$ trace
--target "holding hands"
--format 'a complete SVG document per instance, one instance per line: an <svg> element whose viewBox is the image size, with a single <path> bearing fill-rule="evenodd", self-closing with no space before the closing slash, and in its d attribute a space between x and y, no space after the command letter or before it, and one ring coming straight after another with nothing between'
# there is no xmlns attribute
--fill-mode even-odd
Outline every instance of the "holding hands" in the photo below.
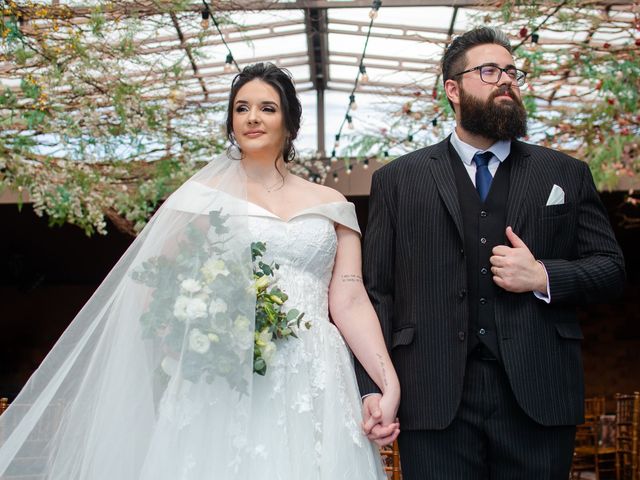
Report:
<svg viewBox="0 0 640 480"><path fill-rule="evenodd" d="M388 393L382 394L373 394L366 396L363 400L363 419L362 426L363 432L368 438L379 446L389 445L395 441L400 432L399 422L396 416L400 399L399 395L395 395Z"/></svg>

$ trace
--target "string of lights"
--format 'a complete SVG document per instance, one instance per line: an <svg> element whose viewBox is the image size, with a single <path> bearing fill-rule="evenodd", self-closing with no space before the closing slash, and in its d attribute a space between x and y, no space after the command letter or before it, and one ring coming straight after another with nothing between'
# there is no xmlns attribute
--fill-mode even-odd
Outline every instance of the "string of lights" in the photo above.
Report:
<svg viewBox="0 0 640 480"><path fill-rule="evenodd" d="M357 108L355 93L360 83L367 83L369 79L364 61L371 32L374 22L378 16L378 12L382 4L382 0L374 0L372 4L372 8L369 14L370 20L364 45L353 87L349 95L349 102L344 116L335 137L335 142L331 153L330 162L334 165L338 160L337 153L340 143L342 132L346 123L348 129L354 129L353 118L353 113ZM389 150L407 141L413 141L413 136L424 128L408 133L404 139L387 145L383 154L384 158L388 158L389 154ZM334 182L339 182L339 172L344 170L347 175L351 174L353 167L350 161L343 166L333 168L333 176ZM362 162L364 170L368 168L371 160L376 158L377 154L363 158ZM444 114L440 112L429 121L433 127L437 126L439 118ZM320 176L316 174L312 181L320 181Z"/></svg>
<svg viewBox="0 0 640 480"><path fill-rule="evenodd" d="M336 151L339 147L340 138L345 124L346 122L351 130L353 127L353 122L350 112L355 111L357 107L355 96L355 92L360 82L364 82L368 81L368 77L364 63L368 44L373 24L378 15L378 12L382 4L382 0L373 0L371 12L369 12L370 21L367 32L362 54L360 60L354 84L349 96L349 103L345 114L338 130L335 136L335 141L331 156L331 162L337 162Z"/></svg>
<svg viewBox="0 0 640 480"><path fill-rule="evenodd" d="M338 159L337 155L337 151L345 123L347 124L349 129L354 129L351 112L356 110L357 106L355 102L355 92L359 83L365 83L369 80L364 62L367 46L373 22L377 17L377 13L381 5L381 1L374 1L370 15L371 20L369 27L354 86L349 96L349 105L335 137L334 147L331 154L331 163L336 163ZM521 29L520 33L521 41L513 48L516 50L521 47L524 43L530 40L533 44L537 44L539 40L539 34L536 32L567 3L567 0L563 0L555 9L542 20L532 32L528 32L526 28ZM399 145L406 142L412 142L415 135L425 128L423 126L415 131L410 131L405 138L386 145L383 154L384 159L388 158L390 150ZM333 176L334 182L339 182L339 172L344 170L347 175L351 174L353 168L350 162L343 165L345 166L333 168ZM377 158L377 154L363 158L363 169L367 169L371 160ZM438 124L438 120L443 116L443 112L441 111L430 120L431 125L436 128ZM434 86L433 100L436 101L436 91Z"/></svg>
<svg viewBox="0 0 640 480"><path fill-rule="evenodd" d="M201 13L202 17L201 25L203 29L209 29L209 18L212 21L218 33L223 44L228 51L225 62L224 71L226 73L231 73L234 65L238 72L240 72L240 68L235 59L229 46L225 40L224 36L208 2L205 0L202 1L204 7Z"/></svg>

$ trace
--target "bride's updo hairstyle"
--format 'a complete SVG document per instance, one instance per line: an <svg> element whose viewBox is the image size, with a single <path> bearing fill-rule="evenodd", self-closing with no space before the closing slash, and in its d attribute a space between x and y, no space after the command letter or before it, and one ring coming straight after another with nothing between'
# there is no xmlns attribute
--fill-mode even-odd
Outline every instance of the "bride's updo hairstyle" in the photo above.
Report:
<svg viewBox="0 0 640 480"><path fill-rule="evenodd" d="M268 84L278 92L287 135L283 146L282 153L283 160L287 163L295 159L296 153L293 142L297 137L300 126L302 110L290 72L271 63L257 63L246 67L233 79L229 99L226 124L227 137L231 144L239 149L233 133L233 111L235 99L239 90L247 83L253 80L260 80Z"/></svg>

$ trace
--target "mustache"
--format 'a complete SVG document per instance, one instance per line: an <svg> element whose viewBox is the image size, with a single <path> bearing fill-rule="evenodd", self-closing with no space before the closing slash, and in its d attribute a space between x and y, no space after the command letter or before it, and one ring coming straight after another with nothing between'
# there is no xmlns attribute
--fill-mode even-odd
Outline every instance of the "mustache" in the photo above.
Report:
<svg viewBox="0 0 640 480"><path fill-rule="evenodd" d="M515 98L515 94L512 88L508 85L503 84L498 87L498 90L493 93L491 99L493 99L499 96L507 94L513 99Z"/></svg>

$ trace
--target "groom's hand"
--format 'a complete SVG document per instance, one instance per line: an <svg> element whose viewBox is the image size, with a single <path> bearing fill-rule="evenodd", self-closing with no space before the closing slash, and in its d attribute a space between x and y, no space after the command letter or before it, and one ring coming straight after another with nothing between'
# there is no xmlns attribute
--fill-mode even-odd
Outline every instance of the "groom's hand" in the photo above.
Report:
<svg viewBox="0 0 640 480"><path fill-rule="evenodd" d="M383 425L382 416L382 411L380 407L380 401L382 397L380 394L371 394L363 399L363 417L362 428L363 432L368 438L379 446L384 446L393 443L399 434L399 424L397 421L388 425Z"/></svg>
<svg viewBox="0 0 640 480"><path fill-rule="evenodd" d="M547 276L543 265L537 261L527 246L513 231L511 227L507 227L506 236L512 247L501 245L494 247L490 259L494 282L500 287L507 291L517 293L533 291L547 294Z"/></svg>

